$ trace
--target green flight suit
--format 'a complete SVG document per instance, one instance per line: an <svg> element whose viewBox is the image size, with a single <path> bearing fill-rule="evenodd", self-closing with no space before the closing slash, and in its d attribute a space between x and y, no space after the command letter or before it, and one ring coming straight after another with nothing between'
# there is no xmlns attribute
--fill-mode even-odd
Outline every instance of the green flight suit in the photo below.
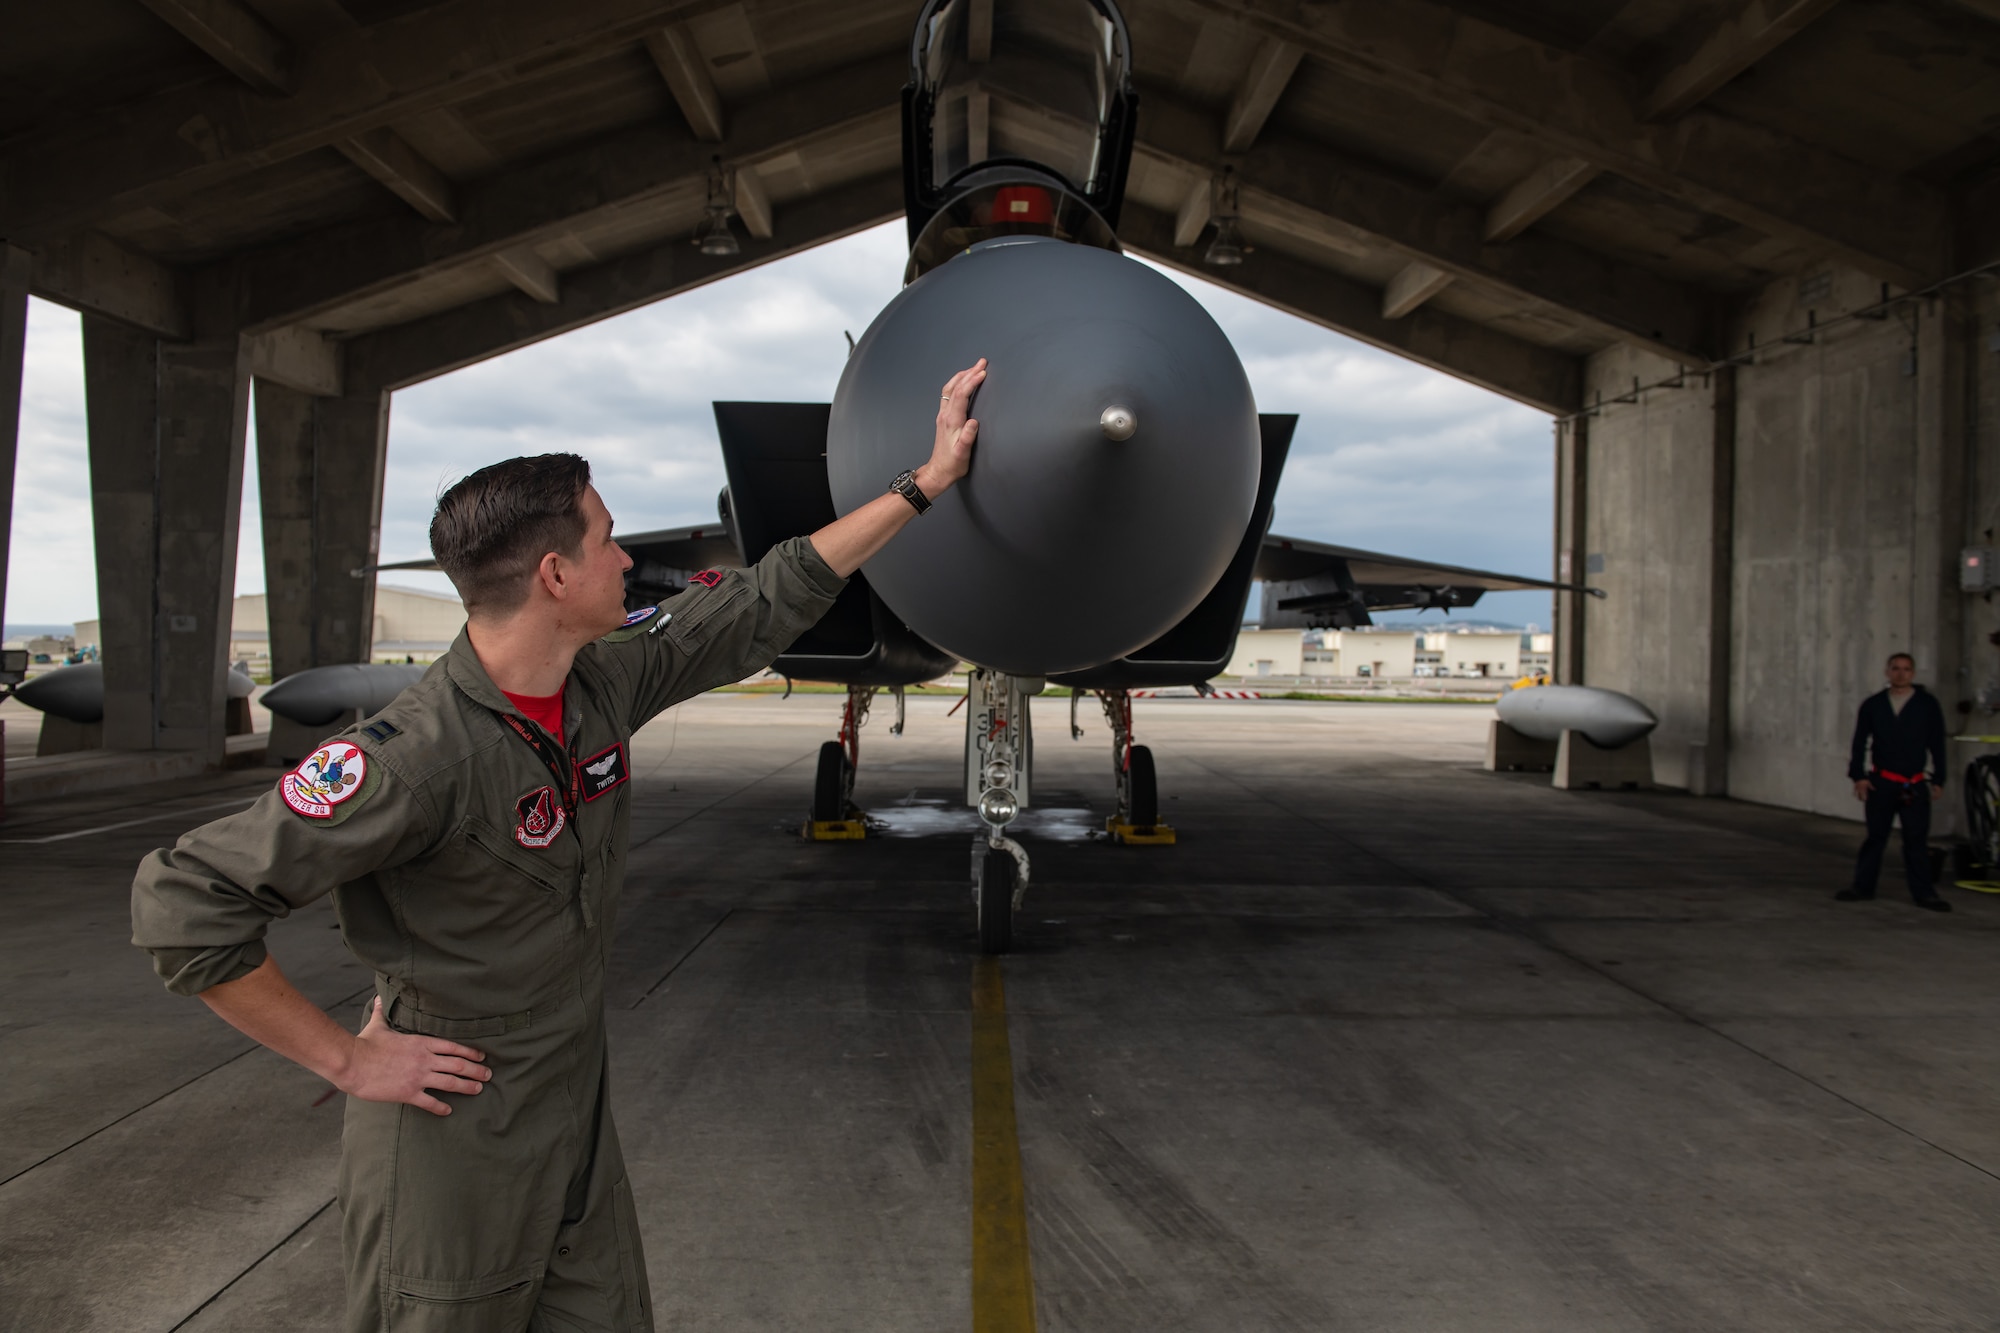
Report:
<svg viewBox="0 0 2000 1333"><path fill-rule="evenodd" d="M607 1101L603 987L628 846L630 734L671 704L764 667L825 611L844 584L804 539L793 539L750 570L701 573L685 593L577 654L564 694L566 757L545 745L581 782L572 813L563 811L563 783L501 715L520 717L486 675L464 635L423 678L372 719L339 735L361 758L338 746L318 752L347 758L345 776L312 759L246 811L198 828L142 862L133 890L134 938L175 993L191 994L250 973L263 959L268 921L331 892L347 947L371 969L391 1027L469 1044L484 1052L493 1077L478 1095L440 1094L453 1113L347 1099L339 1190L348 1278L348 1327L353 1330L651 1330L652 1320L636 1217ZM320 787L286 785L310 770Z"/></svg>

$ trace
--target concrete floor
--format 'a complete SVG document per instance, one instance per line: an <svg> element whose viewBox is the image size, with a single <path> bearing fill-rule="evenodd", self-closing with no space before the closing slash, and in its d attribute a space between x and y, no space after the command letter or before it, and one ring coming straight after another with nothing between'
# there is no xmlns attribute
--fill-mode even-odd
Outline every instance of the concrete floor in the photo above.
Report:
<svg viewBox="0 0 2000 1333"><path fill-rule="evenodd" d="M1478 772L1486 707L1157 701L1138 708L1180 846L1122 849L1081 834L1109 808L1109 739L1100 721L1075 745L1053 700L1040 709L1035 885L1005 972L1039 1324L1043 1330L1990 1329L2000 1325L2000 992L1992 984L2000 902L1953 891L1954 916L1922 914L1898 898L1836 905L1857 830L1828 820L1676 795L1559 793L1538 778ZM614 1097L641 1211L661 1328L933 1331L970 1326L967 823L949 806L962 728L943 700L918 700L901 739L878 716L865 733L861 800L891 825L863 844L808 845L793 834L837 700L735 696L685 704L637 739L635 848L613 982ZM242 772L172 789L16 808L0 848L0 1329L308 1330L338 1327L337 1096L159 987L125 939L129 871L142 852L271 780ZM366 985L320 904L279 925L273 948L309 995L354 1017Z"/></svg>

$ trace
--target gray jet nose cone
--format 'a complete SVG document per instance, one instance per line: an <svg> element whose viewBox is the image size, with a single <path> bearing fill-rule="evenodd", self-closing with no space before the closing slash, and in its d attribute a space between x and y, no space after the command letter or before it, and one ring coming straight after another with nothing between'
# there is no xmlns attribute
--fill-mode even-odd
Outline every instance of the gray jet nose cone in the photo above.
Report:
<svg viewBox="0 0 2000 1333"><path fill-rule="evenodd" d="M1033 677L1100 665L1146 645L1180 621L1213 587L1241 543L1255 496L1261 460L1256 406L1237 355L1207 312L1178 285L1145 265L1108 251L1042 238L1012 238L976 246L911 284L877 317L848 360L833 405L827 440L828 475L836 508L843 515L881 495L892 477L929 456L939 385L984 355L990 367L971 409L980 426L970 474L865 567L871 586L915 634L975 664Z"/></svg>
<svg viewBox="0 0 2000 1333"><path fill-rule="evenodd" d="M341 664L314 668L292 674L272 686L261 699L265 708L303 726L329 725L348 711L359 710L364 716L380 711L407 687L420 679L428 667L408 664Z"/></svg>
<svg viewBox="0 0 2000 1333"><path fill-rule="evenodd" d="M77 723L94 723L102 721L104 702L103 666L97 662L60 668L34 677L16 688L15 695L21 702L53 716Z"/></svg>
<svg viewBox="0 0 2000 1333"><path fill-rule="evenodd" d="M1563 730L1574 730L1602 748L1616 748L1648 734L1657 726L1657 717L1642 702L1620 692L1589 686L1544 685L1513 690L1501 696L1495 710L1500 720L1518 732L1529 737L1551 741L1559 740Z"/></svg>

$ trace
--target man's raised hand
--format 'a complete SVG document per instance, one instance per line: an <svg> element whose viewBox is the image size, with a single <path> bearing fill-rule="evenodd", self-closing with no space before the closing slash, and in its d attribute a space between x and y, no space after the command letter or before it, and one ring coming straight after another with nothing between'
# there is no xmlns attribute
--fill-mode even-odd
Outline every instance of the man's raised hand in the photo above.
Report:
<svg viewBox="0 0 2000 1333"><path fill-rule="evenodd" d="M917 484L926 496L934 500L968 472L979 423L969 416L972 398L986 376L987 360L982 358L972 366L956 374L943 386L937 415L933 455L918 472Z"/></svg>

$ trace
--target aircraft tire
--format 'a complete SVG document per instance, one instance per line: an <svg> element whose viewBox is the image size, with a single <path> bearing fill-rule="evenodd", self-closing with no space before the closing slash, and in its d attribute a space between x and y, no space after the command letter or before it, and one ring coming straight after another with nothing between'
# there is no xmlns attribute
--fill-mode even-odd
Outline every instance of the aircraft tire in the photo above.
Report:
<svg viewBox="0 0 2000 1333"><path fill-rule="evenodd" d="M1135 828L1151 828L1159 822L1156 774L1153 758L1148 747L1136 745L1131 748L1128 776L1128 822Z"/></svg>
<svg viewBox="0 0 2000 1333"><path fill-rule="evenodd" d="M839 741L830 740L823 743L819 752L811 814L812 820L823 822L845 819L846 781L847 758Z"/></svg>
<svg viewBox="0 0 2000 1333"><path fill-rule="evenodd" d="M982 862L977 896L979 942L981 955L995 956L1007 953L1011 949L1016 866L1013 856L1002 850L988 850Z"/></svg>

